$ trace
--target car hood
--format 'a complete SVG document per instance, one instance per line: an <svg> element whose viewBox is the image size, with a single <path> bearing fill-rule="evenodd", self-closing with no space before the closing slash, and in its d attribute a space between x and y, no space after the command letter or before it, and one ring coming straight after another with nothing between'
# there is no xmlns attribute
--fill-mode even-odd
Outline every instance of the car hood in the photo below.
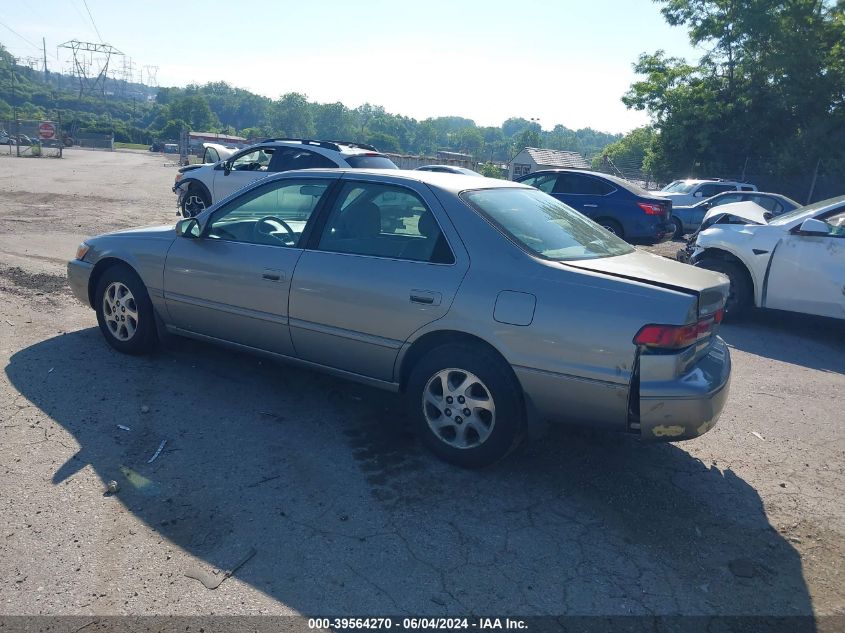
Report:
<svg viewBox="0 0 845 633"><path fill-rule="evenodd" d="M743 201L718 206L713 208L706 213L702 221L702 226L715 222L718 217L729 215L748 222L750 224L766 225L767 221L765 217L766 211L763 207L751 201Z"/></svg>
<svg viewBox="0 0 845 633"><path fill-rule="evenodd" d="M177 172L183 173L194 170L205 166L209 163L197 163L199 164L187 165L179 168Z"/></svg>
<svg viewBox="0 0 845 633"><path fill-rule="evenodd" d="M620 256L565 262L564 265L607 274L698 296L700 314L710 314L723 305L728 293L729 285L728 278L720 274L636 249L634 252Z"/></svg>
<svg viewBox="0 0 845 633"><path fill-rule="evenodd" d="M175 225L155 225L157 226L137 227L106 234L108 236L133 237L132 236L153 238L160 237L175 237Z"/></svg>

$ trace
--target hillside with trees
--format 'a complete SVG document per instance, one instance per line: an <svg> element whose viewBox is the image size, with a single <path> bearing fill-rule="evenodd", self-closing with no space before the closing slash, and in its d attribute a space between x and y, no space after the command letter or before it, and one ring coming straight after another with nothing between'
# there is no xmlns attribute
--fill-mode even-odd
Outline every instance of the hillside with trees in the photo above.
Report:
<svg viewBox="0 0 845 633"><path fill-rule="evenodd" d="M177 139L181 129L227 133L255 139L280 136L351 140L373 144L383 151L423 154L444 150L468 153L480 160L506 161L526 145L576 151L590 157L622 137L588 128L573 130L558 124L551 130L542 130L537 123L518 117L510 118L500 126L478 126L473 120L457 116L431 118L420 120L387 112L382 106L365 104L352 109L341 103L314 103L298 92L284 94L275 100L220 82L176 88L172 87L153 89L143 86L131 86L142 95L133 98L113 92L107 81L106 94L78 96L72 77L53 73L45 79L41 72L16 64L14 57L0 45L0 120L11 118L14 106L22 119L52 119L61 111L65 127L86 132L114 133L118 142L149 143L158 139Z"/></svg>

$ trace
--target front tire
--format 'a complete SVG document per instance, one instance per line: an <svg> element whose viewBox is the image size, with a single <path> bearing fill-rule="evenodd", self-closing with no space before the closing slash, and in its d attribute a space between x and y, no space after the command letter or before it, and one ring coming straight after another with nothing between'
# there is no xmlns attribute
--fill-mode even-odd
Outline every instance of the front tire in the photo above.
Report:
<svg viewBox="0 0 845 633"><path fill-rule="evenodd" d="M182 198L180 205L180 213L183 218L188 218L195 217L210 205L208 198L198 187L191 187Z"/></svg>
<svg viewBox="0 0 845 633"><path fill-rule="evenodd" d="M725 318L738 318L747 313L753 305L753 290L750 279L745 269L736 263L714 258L705 258L699 262L697 266L716 272L722 273L730 279L729 295L725 305Z"/></svg>
<svg viewBox="0 0 845 633"><path fill-rule="evenodd" d="M95 306L98 323L102 333L108 343L116 350L126 354L139 355L151 352L156 347L157 339L154 310L145 286L136 273L126 265L114 265L105 270L98 280L95 296Z"/></svg>
<svg viewBox="0 0 845 633"><path fill-rule="evenodd" d="M447 344L431 350L412 368L407 391L411 416L416 430L427 447L442 460L461 467L478 468L490 465L501 459L518 446L524 436L525 418L521 389L510 367L497 355L480 345L462 344Z"/></svg>
<svg viewBox="0 0 845 633"><path fill-rule="evenodd" d="M682 221L678 217L673 217L672 220L674 224L674 232L672 238L676 240L682 240L685 233Z"/></svg>

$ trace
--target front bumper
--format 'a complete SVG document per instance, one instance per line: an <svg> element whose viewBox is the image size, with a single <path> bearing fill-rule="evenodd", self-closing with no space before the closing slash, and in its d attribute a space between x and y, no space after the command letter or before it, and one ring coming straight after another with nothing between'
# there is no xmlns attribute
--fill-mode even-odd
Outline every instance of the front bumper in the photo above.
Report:
<svg viewBox="0 0 845 633"><path fill-rule="evenodd" d="M82 302L90 307L91 303L89 293L89 286L90 276L93 269L94 265L82 260L75 259L68 262L68 283L74 296Z"/></svg>
<svg viewBox="0 0 845 633"><path fill-rule="evenodd" d="M643 439L659 441L672 441L689 439L701 436L715 426L728 397L731 367L730 353L724 341L717 337L707 354L699 360L681 376L672 380L662 380L648 381L648 357L644 356L640 359L641 380L640 384L639 417L640 432Z"/></svg>

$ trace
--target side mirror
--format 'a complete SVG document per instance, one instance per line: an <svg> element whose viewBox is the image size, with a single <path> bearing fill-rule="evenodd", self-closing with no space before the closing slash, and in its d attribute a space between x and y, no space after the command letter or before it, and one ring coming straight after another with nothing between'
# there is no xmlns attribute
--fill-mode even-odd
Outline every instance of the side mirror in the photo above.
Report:
<svg viewBox="0 0 845 633"><path fill-rule="evenodd" d="M701 198L704 197L703 192L699 190L694 193L693 196L697 198Z"/></svg>
<svg viewBox="0 0 845 633"><path fill-rule="evenodd" d="M826 223L820 220L812 218L808 218L800 226L798 233L801 235L810 236L828 236L830 233L830 226Z"/></svg>
<svg viewBox="0 0 845 633"><path fill-rule="evenodd" d="M197 219L192 217L180 220L176 223L175 229L177 236L188 238L197 238L201 235L201 230L199 222Z"/></svg>
<svg viewBox="0 0 845 633"><path fill-rule="evenodd" d="M224 171L224 175L229 175L229 172L230 174L232 168L232 164L230 160L225 160L222 165Z"/></svg>

